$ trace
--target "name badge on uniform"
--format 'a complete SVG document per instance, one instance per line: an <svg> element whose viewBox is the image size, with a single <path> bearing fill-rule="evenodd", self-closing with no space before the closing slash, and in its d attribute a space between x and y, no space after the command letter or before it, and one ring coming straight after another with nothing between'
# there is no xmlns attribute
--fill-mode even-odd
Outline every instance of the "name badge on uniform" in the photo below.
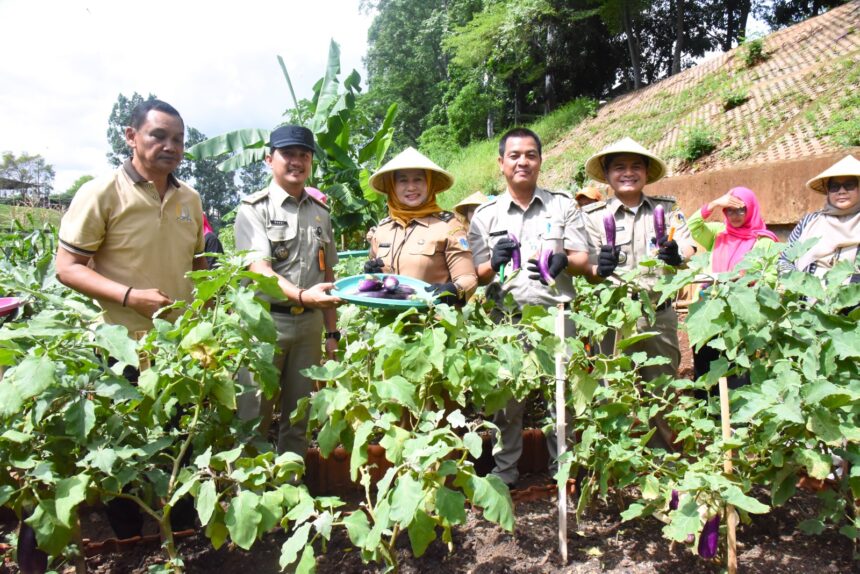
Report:
<svg viewBox="0 0 860 574"><path fill-rule="evenodd" d="M379 246L379 248L389 248L391 247L391 243L380 243Z"/></svg>
<svg viewBox="0 0 860 574"><path fill-rule="evenodd" d="M284 220L270 220L270 225L275 226L287 226L288 222Z"/></svg>
<svg viewBox="0 0 860 574"><path fill-rule="evenodd" d="M274 258L278 261L283 261L287 259L289 255L289 250L285 243L279 243L274 246L273 250L273 254Z"/></svg>
<svg viewBox="0 0 860 574"><path fill-rule="evenodd" d="M506 235L508 234L507 230L502 230L498 231L494 231L489 233L490 238L491 237L496 237Z"/></svg>

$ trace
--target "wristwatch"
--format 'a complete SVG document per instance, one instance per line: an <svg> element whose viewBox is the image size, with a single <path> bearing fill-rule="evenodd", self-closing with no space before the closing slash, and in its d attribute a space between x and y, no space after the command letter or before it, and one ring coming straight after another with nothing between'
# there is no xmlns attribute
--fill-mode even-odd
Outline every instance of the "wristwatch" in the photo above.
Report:
<svg viewBox="0 0 860 574"><path fill-rule="evenodd" d="M341 338L341 333L338 331L332 331L330 332L325 332L325 338L326 340L330 339L334 339L334 340L339 342Z"/></svg>

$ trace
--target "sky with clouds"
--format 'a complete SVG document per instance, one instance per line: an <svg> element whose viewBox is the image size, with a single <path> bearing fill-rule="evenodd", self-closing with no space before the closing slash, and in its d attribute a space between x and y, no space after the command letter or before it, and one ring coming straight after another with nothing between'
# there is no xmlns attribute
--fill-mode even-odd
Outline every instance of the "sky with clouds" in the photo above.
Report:
<svg viewBox="0 0 860 574"><path fill-rule="evenodd" d="M228 2L193 0L147 0L139 3L125 0L0 0L0 22L4 23L0 41L0 152L40 154L55 168L54 193L65 191L80 175L99 175L111 169L106 159L108 118L118 95L153 94L177 108L187 124L210 136L246 127L272 128L293 103L276 58L282 55L299 99L312 96L312 86L324 73L330 40L340 44L342 79L354 68L365 78L362 60L366 52L367 32L373 16L359 11L359 0L340 0Z"/></svg>

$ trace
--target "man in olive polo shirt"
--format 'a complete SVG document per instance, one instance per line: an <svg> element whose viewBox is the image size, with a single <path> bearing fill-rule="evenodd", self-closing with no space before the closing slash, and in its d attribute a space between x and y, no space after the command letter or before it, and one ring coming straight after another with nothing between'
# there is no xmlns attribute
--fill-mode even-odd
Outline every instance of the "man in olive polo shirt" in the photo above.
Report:
<svg viewBox="0 0 860 574"><path fill-rule="evenodd" d="M337 257L328 206L305 190L305 183L311 173L315 144L312 131L301 126L285 124L271 132L266 162L272 170L272 181L267 188L244 198L238 209L235 224L235 242L237 250L251 250L257 258L248 268L252 271L276 278L284 296L284 300L273 300L264 294L259 296L270 301L272 315L278 334L279 353L275 358L275 365L281 373L280 386L280 418L278 438L278 452L290 451L304 456L306 448L306 422L291 423L289 416L301 398L310 395L313 383L300 371L320 362L322 354L322 333L325 328L325 347L329 357L333 358L341 334L336 330L336 307L342 300L329 294L334 285L334 267ZM239 381L247 389L237 400L239 416L247 420L262 415L260 431L264 436L269 428L274 402L263 399L247 371L240 371Z"/></svg>
<svg viewBox="0 0 860 574"><path fill-rule="evenodd" d="M130 334L151 329L153 313L176 300L190 300L193 284L184 276L188 271L207 268L206 258L194 256L204 250L201 198L198 193L173 175L184 155L184 123L178 112L166 102L151 100L138 105L132 112L131 125L125 129L126 140L134 155L111 175L91 180L79 189L61 223L56 261L57 278L68 287L94 298L103 309L105 322L126 326Z"/></svg>
<svg viewBox="0 0 860 574"><path fill-rule="evenodd" d="M150 100L139 105L132 111L131 126L125 128L126 141L134 155L112 174L88 182L79 189L61 223L56 261L57 278L64 284L95 299L102 308L106 323L124 325L132 336L152 328L152 315L175 300L190 300L193 284L184 276L188 271L208 268L206 258L194 256L204 250L202 203L198 193L172 175L184 156L184 123L176 109L161 100ZM107 503L108 519L118 537L127 538L141 534L142 516L135 502L115 497ZM171 519L174 529L183 529L194 525L194 509L190 499L183 499L174 506ZM139 373L135 368L127 367L124 373L129 380L136 381Z"/></svg>

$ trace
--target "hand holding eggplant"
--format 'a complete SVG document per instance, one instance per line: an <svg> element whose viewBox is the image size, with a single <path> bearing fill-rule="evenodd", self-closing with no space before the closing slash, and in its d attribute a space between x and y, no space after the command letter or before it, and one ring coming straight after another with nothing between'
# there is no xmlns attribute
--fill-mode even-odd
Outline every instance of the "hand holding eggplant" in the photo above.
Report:
<svg viewBox="0 0 860 574"><path fill-rule="evenodd" d="M514 256L515 251L519 251L519 244L509 237L504 237L498 241L492 250L490 263L493 270L497 272L505 265L511 261Z"/></svg>
<svg viewBox="0 0 860 574"><path fill-rule="evenodd" d="M544 250L538 258L529 259L528 271L530 272L529 279L539 281L545 285L553 286L557 277L568 267L568 260L566 254L562 253L553 253L552 250Z"/></svg>
<svg viewBox="0 0 860 574"><path fill-rule="evenodd" d="M374 258L376 259L371 259L365 262L364 267L364 273L383 273L384 263L381 258Z"/></svg>
<svg viewBox="0 0 860 574"><path fill-rule="evenodd" d="M459 299L457 295L458 289L455 283L451 282L445 283L437 283L426 286L424 291L431 292L436 296L437 302L449 305L454 305L458 303Z"/></svg>
<svg viewBox="0 0 860 574"><path fill-rule="evenodd" d="M658 252L657 258L667 264L676 267L683 264L683 259L680 254L678 244L674 240L670 240L667 236L662 237L658 236L657 239L657 244L660 245Z"/></svg>
<svg viewBox="0 0 860 574"><path fill-rule="evenodd" d="M609 277L615 270L619 264L619 260L621 248L613 245L606 244L601 247L598 257L597 275L604 278Z"/></svg>

